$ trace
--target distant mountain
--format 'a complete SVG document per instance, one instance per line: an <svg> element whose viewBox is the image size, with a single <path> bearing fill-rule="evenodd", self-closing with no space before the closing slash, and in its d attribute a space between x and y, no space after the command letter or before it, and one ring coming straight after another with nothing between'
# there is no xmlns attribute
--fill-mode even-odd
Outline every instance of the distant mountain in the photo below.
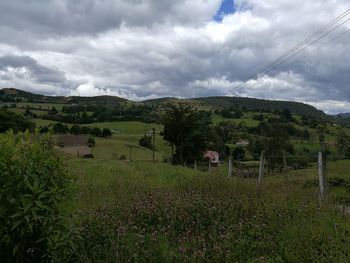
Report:
<svg viewBox="0 0 350 263"><path fill-rule="evenodd" d="M172 97L148 100L141 102L135 102L115 96L106 96L84 97L74 96L68 97L50 96L46 96L23 91L16 89L10 88L0 90L0 101L5 102L24 102L47 103L76 104L81 104L110 105L122 103L123 104L150 104L162 106L180 102L190 104L196 107L200 107L213 110L228 108L233 107L245 108L249 110L264 111L271 111L288 109L291 113L299 115L305 115L320 118L329 118L323 111L319 110L314 107L304 103L288 101L283 101L265 100L252 98L230 97L219 96L215 97L209 97L186 99L170 98Z"/></svg>
<svg viewBox="0 0 350 263"><path fill-rule="evenodd" d="M350 118L350 113L339 113L341 114L337 114L336 116L342 118Z"/></svg>
<svg viewBox="0 0 350 263"><path fill-rule="evenodd" d="M350 125L350 113L339 113L341 114L337 114L336 117L340 123L341 123L345 125Z"/></svg>

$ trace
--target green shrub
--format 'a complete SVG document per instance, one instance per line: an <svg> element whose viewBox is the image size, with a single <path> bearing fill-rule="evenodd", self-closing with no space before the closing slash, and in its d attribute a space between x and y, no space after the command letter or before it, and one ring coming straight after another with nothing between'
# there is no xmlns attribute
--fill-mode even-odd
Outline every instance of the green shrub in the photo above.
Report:
<svg viewBox="0 0 350 263"><path fill-rule="evenodd" d="M50 135L43 136L37 134L32 136L28 133L15 135L11 133L0 136L0 234L0 257L2 262L32 262L59 261L70 253L70 243L68 242L70 233L60 210L60 206L66 198L69 191L70 180L66 173L62 162L52 148L54 143Z"/></svg>
<svg viewBox="0 0 350 263"><path fill-rule="evenodd" d="M88 146L91 147L95 146L96 143L94 138L90 137L88 139Z"/></svg>

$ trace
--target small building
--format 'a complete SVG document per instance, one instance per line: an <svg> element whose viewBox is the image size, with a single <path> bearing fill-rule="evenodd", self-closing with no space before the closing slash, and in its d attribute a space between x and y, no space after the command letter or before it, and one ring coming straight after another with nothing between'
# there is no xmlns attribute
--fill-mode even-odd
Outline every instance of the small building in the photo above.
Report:
<svg viewBox="0 0 350 263"><path fill-rule="evenodd" d="M209 150L204 153L204 158L209 159L212 165L217 166L219 163L219 153L215 151L211 151Z"/></svg>
<svg viewBox="0 0 350 263"><path fill-rule="evenodd" d="M237 141L236 144L237 146L241 146L246 147L249 145L249 141L247 140L241 139Z"/></svg>

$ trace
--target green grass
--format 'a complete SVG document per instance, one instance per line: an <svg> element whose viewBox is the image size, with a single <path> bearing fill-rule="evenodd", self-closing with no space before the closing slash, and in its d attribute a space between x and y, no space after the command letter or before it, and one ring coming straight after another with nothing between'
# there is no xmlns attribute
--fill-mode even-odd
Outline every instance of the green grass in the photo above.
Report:
<svg viewBox="0 0 350 263"><path fill-rule="evenodd" d="M149 131L153 128L155 128L157 132L163 131L163 126L158 124L150 124L137 121L124 121L122 122L115 122L97 123L89 124L89 126L97 127L102 128L107 128L112 129L116 131L122 131L127 134L136 134L141 135Z"/></svg>
<svg viewBox="0 0 350 263"><path fill-rule="evenodd" d="M93 154L97 159L110 160L112 159L115 160L119 159L123 154L129 160L130 152L130 145L131 147L131 159L137 161L144 160L142 161L148 160L152 160L152 151L149 149L141 147L138 144L139 137L115 136L111 138L106 139L100 138L95 138L96 142L96 146L93 149ZM159 161L163 161L163 159L169 157L165 155L165 153L160 151L156 151L155 155L155 159ZM159 139L158 141L158 149L159 147Z"/></svg>
<svg viewBox="0 0 350 263"><path fill-rule="evenodd" d="M215 114L213 114L212 121L215 126L221 122L229 122L233 123L237 125L241 123L243 123L248 127L256 127L258 126L260 122L252 119L243 118L239 119L225 118L219 115Z"/></svg>
<svg viewBox="0 0 350 263"><path fill-rule="evenodd" d="M317 185L305 186L307 182L317 178L317 170L315 166L307 170L291 171L287 180L281 175L269 176L265 178L260 196L257 196L256 179L227 178L225 166L214 170L210 176L205 172L196 172L187 168L171 166L163 163L154 164L147 162L130 162L111 160L107 158L97 158L93 160L72 159L68 161L68 167L76 177L75 190L76 197L68 208L73 215L72 222L79 229L80 241L77 246L76 254L71 258L77 262L205 262L348 262L350 253L349 239L350 223L331 203L326 203L318 209ZM342 175L350 178L348 169L349 161L329 162L330 177Z"/></svg>

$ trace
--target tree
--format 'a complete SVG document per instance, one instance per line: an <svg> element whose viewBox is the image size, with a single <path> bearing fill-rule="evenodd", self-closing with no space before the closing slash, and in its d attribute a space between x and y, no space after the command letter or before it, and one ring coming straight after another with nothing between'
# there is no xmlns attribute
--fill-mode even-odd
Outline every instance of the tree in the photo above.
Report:
<svg viewBox="0 0 350 263"><path fill-rule="evenodd" d="M101 135L103 137L111 137L112 135L112 131L108 128L103 128Z"/></svg>
<svg viewBox="0 0 350 263"><path fill-rule="evenodd" d="M310 134L308 130L309 129L304 129L302 132L301 136L303 140L309 140L310 138Z"/></svg>
<svg viewBox="0 0 350 263"><path fill-rule="evenodd" d="M80 126L78 125L73 125L70 130L70 133L74 135L79 135L81 132Z"/></svg>
<svg viewBox="0 0 350 263"><path fill-rule="evenodd" d="M57 115L58 113L58 111L54 106L50 109L49 114L53 115Z"/></svg>
<svg viewBox="0 0 350 263"><path fill-rule="evenodd" d="M168 141L173 146L175 146L175 155L173 152L173 156L175 163L191 162L202 157L202 154L206 147L206 143L208 128L210 124L210 113L195 110L189 105L178 104L177 106L172 105L167 111L163 121L164 127L164 139Z"/></svg>
<svg viewBox="0 0 350 263"><path fill-rule="evenodd" d="M13 112L7 111L8 110L2 108L1 110L0 108L0 132L3 132L7 131L11 129L15 132L17 132L24 131L28 129L30 130L34 130L35 126L35 124L29 121L22 116L17 114Z"/></svg>
<svg viewBox="0 0 350 263"><path fill-rule="evenodd" d="M282 116L288 121L293 121L293 118L291 113L288 109L284 109L281 114L281 116Z"/></svg>
<svg viewBox="0 0 350 263"><path fill-rule="evenodd" d="M234 159L235 160L243 160L245 157L245 149L241 146L239 146L235 148L232 152L232 156Z"/></svg>
<svg viewBox="0 0 350 263"><path fill-rule="evenodd" d="M95 146L95 139L91 137L89 137L88 140L88 146L91 147Z"/></svg>
<svg viewBox="0 0 350 263"><path fill-rule="evenodd" d="M59 133L63 134L68 132L69 130L67 126L68 125L61 124L63 123L57 122L59 123L55 123L53 126L53 129L54 133Z"/></svg>
<svg viewBox="0 0 350 263"><path fill-rule="evenodd" d="M91 135L97 136L97 137L101 136L101 132L100 128L96 127L95 127L91 129Z"/></svg>

